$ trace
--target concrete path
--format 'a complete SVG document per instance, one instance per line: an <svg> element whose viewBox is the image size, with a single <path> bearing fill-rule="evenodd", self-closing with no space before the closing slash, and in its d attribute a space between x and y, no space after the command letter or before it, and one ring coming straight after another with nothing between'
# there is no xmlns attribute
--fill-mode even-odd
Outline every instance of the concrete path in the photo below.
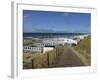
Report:
<svg viewBox="0 0 100 80"><path fill-rule="evenodd" d="M65 45L64 51L61 55L56 58L55 62L51 65L48 67L70 67L81 66L85 66L83 62L81 60L71 49L72 48L70 48L66 46Z"/></svg>

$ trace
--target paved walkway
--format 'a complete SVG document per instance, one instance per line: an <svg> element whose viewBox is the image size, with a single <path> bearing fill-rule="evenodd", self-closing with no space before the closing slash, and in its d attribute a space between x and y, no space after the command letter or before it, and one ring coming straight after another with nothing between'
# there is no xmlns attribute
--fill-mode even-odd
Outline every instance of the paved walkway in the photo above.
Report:
<svg viewBox="0 0 100 80"><path fill-rule="evenodd" d="M54 63L55 64L50 65L50 67L70 67L81 66L85 66L83 62L81 60L71 49L72 48L70 48L66 46L65 45L64 51L61 55L57 57Z"/></svg>

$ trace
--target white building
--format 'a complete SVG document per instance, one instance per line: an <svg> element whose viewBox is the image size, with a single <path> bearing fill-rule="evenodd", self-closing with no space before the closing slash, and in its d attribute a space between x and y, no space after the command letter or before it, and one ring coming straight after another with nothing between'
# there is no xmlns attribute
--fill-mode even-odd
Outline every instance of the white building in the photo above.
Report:
<svg viewBox="0 0 100 80"><path fill-rule="evenodd" d="M75 40L71 39L65 39L65 43L73 45L72 44L78 45L77 44L79 43Z"/></svg>
<svg viewBox="0 0 100 80"><path fill-rule="evenodd" d="M55 48L51 47L43 47L43 53L50 51L51 51Z"/></svg>
<svg viewBox="0 0 100 80"><path fill-rule="evenodd" d="M62 44L60 45L69 44L73 44L77 45L77 41L72 39L64 38L55 38L51 39L47 39L43 41L43 44L48 45L59 45Z"/></svg>
<svg viewBox="0 0 100 80"><path fill-rule="evenodd" d="M80 39L81 40L90 35L86 34L85 34L83 35L74 36L74 38Z"/></svg>

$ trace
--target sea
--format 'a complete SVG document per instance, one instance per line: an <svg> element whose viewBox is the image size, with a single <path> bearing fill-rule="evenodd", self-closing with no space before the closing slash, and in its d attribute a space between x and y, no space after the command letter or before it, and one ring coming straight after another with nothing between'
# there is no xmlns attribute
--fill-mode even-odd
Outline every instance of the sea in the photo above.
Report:
<svg viewBox="0 0 100 80"><path fill-rule="evenodd" d="M26 38L73 38L75 36L82 35L86 33L23 33L23 37Z"/></svg>

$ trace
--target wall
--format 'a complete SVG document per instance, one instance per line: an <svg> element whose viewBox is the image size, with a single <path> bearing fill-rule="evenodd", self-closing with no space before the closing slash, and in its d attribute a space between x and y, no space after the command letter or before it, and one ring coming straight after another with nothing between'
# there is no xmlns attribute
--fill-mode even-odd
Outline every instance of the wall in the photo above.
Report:
<svg viewBox="0 0 100 80"><path fill-rule="evenodd" d="M0 0L0 55L1 53L0 58L0 80L13 80L10 78L10 74L11 60L10 62L11 58L11 0ZM23 80L34 80L32 79L37 80L51 80L51 79L56 80L99 80L100 71L99 66L100 68L100 50L99 52L100 44L99 46L100 42L100 30L99 32L100 28L100 24L98 21L98 27L96 28L97 32L97 34L96 34L98 38L96 38L97 45L97 49L96 53L98 53L98 69L96 73L86 74L76 74L74 75L66 74L62 76L64 77L58 76L51 77L47 76L45 78L41 78L41 79L40 78L34 79L35 78L31 79L20 79ZM99 2L100 4L99 0L27 0L27 1L31 2L31 1L35 3L48 4L66 5L70 3L67 2L74 2L70 5L74 4L72 5L77 5L77 4L81 6L81 5L85 5L89 7L89 6L93 6L97 7L97 12L98 12L97 16L97 20L100 21L100 7ZM22 0L24 1L26 0L24 0ZM19 78L18 80L20 80Z"/></svg>

